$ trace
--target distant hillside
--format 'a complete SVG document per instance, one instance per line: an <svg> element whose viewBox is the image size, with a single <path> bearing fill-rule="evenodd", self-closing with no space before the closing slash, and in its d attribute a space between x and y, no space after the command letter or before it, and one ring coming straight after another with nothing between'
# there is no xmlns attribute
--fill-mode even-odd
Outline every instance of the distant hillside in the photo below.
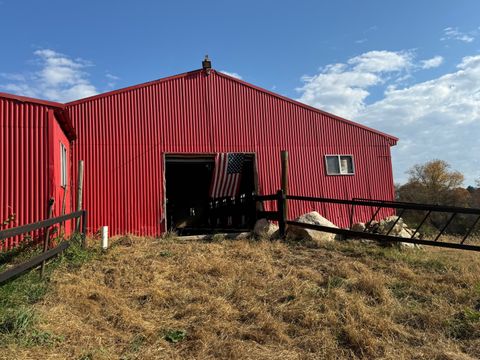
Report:
<svg viewBox="0 0 480 360"><path fill-rule="evenodd" d="M7 332L5 325L0 332L0 358L9 359L242 359L413 359L475 359L480 353L480 254L440 249L400 250L356 242L326 243L314 247L280 242L229 241L218 238L211 242L142 239L125 237L117 240L113 248L103 255L99 254L80 267L70 267L66 261L53 273L48 290L35 304L25 308L35 312L37 320L26 332L46 335L45 341L23 342Z"/></svg>

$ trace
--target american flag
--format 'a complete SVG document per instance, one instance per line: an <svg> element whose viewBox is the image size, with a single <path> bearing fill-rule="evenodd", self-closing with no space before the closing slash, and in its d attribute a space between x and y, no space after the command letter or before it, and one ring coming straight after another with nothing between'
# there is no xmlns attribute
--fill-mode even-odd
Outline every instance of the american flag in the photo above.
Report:
<svg viewBox="0 0 480 360"><path fill-rule="evenodd" d="M232 197L238 194L240 186L240 181L244 158L244 153L218 153L215 157L215 163L210 190L210 197L213 198Z"/></svg>

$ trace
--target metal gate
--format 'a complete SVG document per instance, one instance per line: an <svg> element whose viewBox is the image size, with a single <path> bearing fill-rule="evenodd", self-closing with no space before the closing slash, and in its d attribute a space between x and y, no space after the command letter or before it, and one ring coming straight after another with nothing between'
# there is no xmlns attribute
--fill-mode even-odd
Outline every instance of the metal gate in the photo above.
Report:
<svg viewBox="0 0 480 360"><path fill-rule="evenodd" d="M256 197L259 202L276 200L277 206L277 211L258 212L257 217L278 221L280 237L284 237L287 225L297 226L309 229L343 235L348 238L358 238L376 240L382 242L399 242L476 251L480 251L480 246L469 241L480 220L480 209L400 202L363 199L356 198L352 200L348 200L292 195L286 195L280 189L276 194ZM286 207L289 201L305 201L330 204L342 204L346 206L346 216L350 216L350 228L344 229L303 223L287 219ZM410 237L401 237L390 235L391 231L400 219L408 211L418 211L425 214ZM398 217L386 234L377 233L370 231L369 226L377 217L382 209L395 209ZM352 231L353 216L357 207L368 207L372 209L372 215L364 231ZM445 221L436 234L425 237L419 236L429 217L439 213L445 214ZM464 233L452 240L445 237L446 232L454 220L460 216L468 217L470 221Z"/></svg>

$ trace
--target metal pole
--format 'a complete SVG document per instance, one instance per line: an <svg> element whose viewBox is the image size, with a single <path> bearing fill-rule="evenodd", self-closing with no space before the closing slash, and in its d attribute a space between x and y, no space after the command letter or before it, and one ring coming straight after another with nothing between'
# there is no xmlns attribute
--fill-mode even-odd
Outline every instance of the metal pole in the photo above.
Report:
<svg viewBox="0 0 480 360"><path fill-rule="evenodd" d="M77 192L77 211L81 211L82 209L82 205L83 187L84 167L84 161L80 160L78 164L78 171ZM76 229L77 233L80 229L80 218L77 219Z"/></svg>

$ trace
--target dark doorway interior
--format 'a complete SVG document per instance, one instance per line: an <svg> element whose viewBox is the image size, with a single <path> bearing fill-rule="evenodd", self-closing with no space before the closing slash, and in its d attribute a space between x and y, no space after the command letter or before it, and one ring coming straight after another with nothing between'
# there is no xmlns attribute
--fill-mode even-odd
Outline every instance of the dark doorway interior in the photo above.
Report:
<svg viewBox="0 0 480 360"><path fill-rule="evenodd" d="M245 158L241 177L239 198L231 199L218 199L214 201L208 197L214 166L214 156L176 155L166 155L166 164L165 175L166 179L167 217L167 225L169 230L174 230L181 234L194 234L212 232L245 230L251 227L254 217L255 207L251 200L255 190L254 154L248 154Z"/></svg>

